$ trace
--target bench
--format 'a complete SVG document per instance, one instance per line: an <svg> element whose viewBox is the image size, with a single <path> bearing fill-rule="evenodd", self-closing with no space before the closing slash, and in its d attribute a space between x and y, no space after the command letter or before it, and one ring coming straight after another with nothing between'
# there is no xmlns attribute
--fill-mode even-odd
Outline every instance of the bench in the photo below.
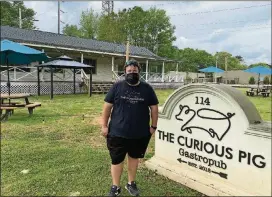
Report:
<svg viewBox="0 0 272 197"><path fill-rule="evenodd" d="M252 90L248 90L247 92L246 90L247 96L254 96L254 91Z"/></svg>
<svg viewBox="0 0 272 197"><path fill-rule="evenodd" d="M33 110L37 107L40 107L41 105L41 103L40 103L34 102L36 103L31 103L26 105L25 107L28 108L29 114L32 115L33 114Z"/></svg>
<svg viewBox="0 0 272 197"><path fill-rule="evenodd" d="M14 109L17 109L17 107L4 106L0 106L0 114L1 116L0 121L2 122L3 121L7 121L9 116L10 116ZM6 112L3 116L2 114L2 110L5 110Z"/></svg>
<svg viewBox="0 0 272 197"><path fill-rule="evenodd" d="M263 97L269 97L270 92L266 91L268 92L260 92L260 95L261 93Z"/></svg>

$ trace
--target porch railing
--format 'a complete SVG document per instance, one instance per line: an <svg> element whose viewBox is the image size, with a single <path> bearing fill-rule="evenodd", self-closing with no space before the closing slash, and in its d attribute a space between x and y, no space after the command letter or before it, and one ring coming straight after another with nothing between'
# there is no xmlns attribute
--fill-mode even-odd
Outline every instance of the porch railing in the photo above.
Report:
<svg viewBox="0 0 272 197"><path fill-rule="evenodd" d="M149 73L143 72L141 72L140 75L140 79L145 81L152 82L183 82L184 78L183 76L177 75L172 76L172 73L171 75L168 73L164 74L164 77L162 73L148 72ZM124 74L123 72L113 71L113 81L116 81L124 79ZM147 79L146 77L147 75Z"/></svg>
<svg viewBox="0 0 272 197"><path fill-rule="evenodd" d="M9 70L10 80L11 81L19 82L20 81L37 81L38 77L37 76L37 67L9 67L9 69L5 66L1 66L2 69L6 69L0 72L1 77L1 81L3 81L7 80L7 73L8 71ZM65 70L65 72L61 73L60 72L58 73L54 72L53 74L54 80L69 81L73 80L73 71L69 70ZM50 71L45 71L45 69L43 69L40 73L40 80L43 81L41 82L50 80ZM76 73L76 80L78 81L82 81L82 80L81 76L80 78L81 70L77 70Z"/></svg>

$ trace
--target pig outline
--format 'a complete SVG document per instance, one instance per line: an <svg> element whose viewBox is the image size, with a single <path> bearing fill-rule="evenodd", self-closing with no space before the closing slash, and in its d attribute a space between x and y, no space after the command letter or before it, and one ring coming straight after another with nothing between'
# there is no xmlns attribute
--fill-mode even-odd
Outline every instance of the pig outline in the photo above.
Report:
<svg viewBox="0 0 272 197"><path fill-rule="evenodd" d="M234 113L227 113L227 115L223 114L223 113L216 110L211 109L207 108L202 108L197 110L197 112L196 112L187 105L179 105L179 109L180 109L179 113L176 115L175 116L176 119L180 121L183 121L183 119L177 117L180 116L183 111L184 110L185 110L184 113L186 114L190 114L188 113L192 112L192 115L187 122L182 125L181 130L182 131L186 131L191 134L192 134L192 129L198 129L206 131L212 138L216 137L220 142L228 132L231 126L231 123L230 118L231 118L236 114ZM200 118L202 119L217 120L227 120L228 122L228 127L223 133L220 138L220 134L216 133L212 128L210 128L207 130L204 128L196 126L186 127L186 125L190 123L195 117L196 115ZM202 116L199 113L206 110L207 111L212 111L221 115L222 116L224 116L221 118L214 118Z"/></svg>

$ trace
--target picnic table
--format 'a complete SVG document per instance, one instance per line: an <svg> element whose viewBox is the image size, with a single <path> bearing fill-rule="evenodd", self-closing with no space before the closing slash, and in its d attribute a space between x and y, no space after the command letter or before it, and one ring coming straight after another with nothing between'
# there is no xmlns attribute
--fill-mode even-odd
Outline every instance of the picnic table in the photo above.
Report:
<svg viewBox="0 0 272 197"><path fill-rule="evenodd" d="M41 103L36 103L38 102L31 103L29 100L30 94L9 94L11 95L5 94L0 94L0 121L4 121L9 119L7 118L13 114L14 114L14 110L20 108L28 108L29 115L32 115L35 108L41 106ZM11 101L15 99L24 99L24 102L20 102L16 101L17 102ZM3 115L2 111L5 110L5 112ZM5 102L6 101L8 102Z"/></svg>
<svg viewBox="0 0 272 197"><path fill-rule="evenodd" d="M255 94L256 91L256 95L262 95L264 97L269 97L270 91L269 92L268 88L264 87L260 88L250 88L250 89L246 91L247 96L254 96Z"/></svg>

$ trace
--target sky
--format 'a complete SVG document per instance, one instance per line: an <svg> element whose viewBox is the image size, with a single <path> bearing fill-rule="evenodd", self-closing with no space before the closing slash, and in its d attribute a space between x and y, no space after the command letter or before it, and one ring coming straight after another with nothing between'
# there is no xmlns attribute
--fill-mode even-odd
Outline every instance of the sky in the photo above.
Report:
<svg viewBox="0 0 272 197"><path fill-rule="evenodd" d="M173 44L179 48L182 49L187 47L206 51L212 54L221 51L226 51L230 53L234 56L239 55L243 57L246 64L248 65L259 62L265 62L271 65L271 2L269 1L176 1L114 1L114 11L135 6L140 6L145 10L155 6L160 9L164 9L170 18L172 25L176 26L175 35L177 39ZM35 22L36 27L43 31L53 32L57 33L58 28L57 1L24 1L26 7L34 9L36 13L36 17L39 21ZM81 12L91 8L97 12L101 12L102 8L102 1L63 1L61 4L61 10L65 12L60 14L62 23L61 28L66 24L79 24Z"/></svg>

